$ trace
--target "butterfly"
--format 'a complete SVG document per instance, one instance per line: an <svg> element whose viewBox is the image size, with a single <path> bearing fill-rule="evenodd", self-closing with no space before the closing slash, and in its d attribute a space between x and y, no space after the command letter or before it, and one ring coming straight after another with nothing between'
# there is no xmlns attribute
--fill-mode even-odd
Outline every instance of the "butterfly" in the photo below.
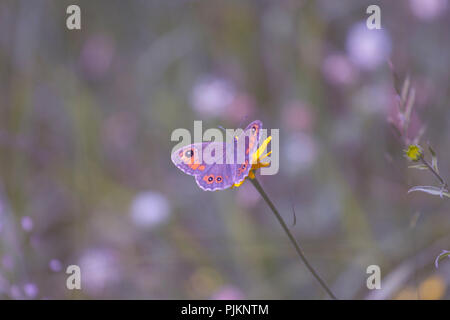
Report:
<svg viewBox="0 0 450 320"><path fill-rule="evenodd" d="M172 153L171 158L173 163L186 174L194 176L196 182L201 189L209 191L223 190L243 181L249 174L252 166L251 157L258 147L262 126L262 121L256 120L249 124L239 136L234 137L233 141L228 143L215 141L211 142L195 143L181 148ZM216 155L223 161L206 161L208 153L213 157ZM238 157L238 153L243 149L238 147L238 142L241 142L245 150L244 154Z"/></svg>

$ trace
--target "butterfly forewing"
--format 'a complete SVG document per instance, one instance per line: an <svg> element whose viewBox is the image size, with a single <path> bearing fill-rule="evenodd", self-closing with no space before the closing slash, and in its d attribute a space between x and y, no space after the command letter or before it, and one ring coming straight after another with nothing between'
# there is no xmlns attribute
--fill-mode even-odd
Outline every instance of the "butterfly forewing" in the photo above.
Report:
<svg viewBox="0 0 450 320"><path fill-rule="evenodd" d="M236 162L235 169L235 183L239 183L247 177L251 169L252 163L252 157L253 153L257 150L259 142L262 125L262 121L256 120L249 124L241 135L237 139L237 144L242 143L245 141L244 147L243 153L244 151L244 156L238 157L240 156L235 157ZM239 145L236 149L239 151L240 150ZM239 159L244 159L243 161Z"/></svg>

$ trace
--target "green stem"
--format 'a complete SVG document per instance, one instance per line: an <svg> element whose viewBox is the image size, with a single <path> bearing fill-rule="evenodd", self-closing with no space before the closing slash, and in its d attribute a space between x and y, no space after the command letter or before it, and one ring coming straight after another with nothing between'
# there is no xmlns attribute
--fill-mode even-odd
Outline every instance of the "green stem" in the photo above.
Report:
<svg viewBox="0 0 450 320"><path fill-rule="evenodd" d="M332 299L338 300L337 298L329 288L322 278L319 275L308 261L302 250L281 216L261 186L256 178L250 180L254 186L261 195L273 212L295 248L300 258L315 278Z"/></svg>

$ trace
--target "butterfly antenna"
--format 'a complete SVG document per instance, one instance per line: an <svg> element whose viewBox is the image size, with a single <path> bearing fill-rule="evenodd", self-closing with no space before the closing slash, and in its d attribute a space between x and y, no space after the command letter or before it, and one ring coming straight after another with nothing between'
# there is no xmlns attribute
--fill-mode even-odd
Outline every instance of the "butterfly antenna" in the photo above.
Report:
<svg viewBox="0 0 450 320"><path fill-rule="evenodd" d="M292 198L290 199L291 203L293 218L293 222L292 226L295 226L296 224L296 215L294 203L292 200Z"/></svg>

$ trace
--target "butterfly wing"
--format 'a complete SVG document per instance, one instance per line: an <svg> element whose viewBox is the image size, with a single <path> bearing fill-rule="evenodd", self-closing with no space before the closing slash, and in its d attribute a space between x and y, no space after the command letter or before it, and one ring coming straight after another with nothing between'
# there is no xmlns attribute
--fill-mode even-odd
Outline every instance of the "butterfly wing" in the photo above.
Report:
<svg viewBox="0 0 450 320"><path fill-rule="evenodd" d="M212 191L225 189L230 187L236 183L242 182L249 174L251 167L251 156L257 150L262 126L262 121L256 120L249 124L244 131L237 139L245 139L245 159L243 163L237 163L237 157L236 152L233 152L235 159L231 159L232 155L227 154L226 144L222 142L215 142L195 143L179 149L172 154L171 158L174 164L181 170L187 174L195 176L197 184L204 190ZM217 150L222 151L220 159L223 160L219 163L217 162L205 161L205 156L212 150ZM234 151L236 151L237 144L234 140Z"/></svg>
<svg viewBox="0 0 450 320"><path fill-rule="evenodd" d="M231 187L234 183L233 181L235 168L227 159L225 143L217 142L208 142L204 143L198 143L189 145L179 149L173 153L171 157L174 164L181 170L187 174L192 175L196 177L196 181L200 188L210 191L219 190ZM207 161L206 157L211 152L213 156L216 151L221 151L223 156L219 157L223 161L217 162Z"/></svg>
<svg viewBox="0 0 450 320"><path fill-rule="evenodd" d="M181 148L172 153L171 157L172 161L178 168L184 172L189 175L196 175L207 170L207 165L201 158L201 154L203 150L209 143L196 143Z"/></svg>
<svg viewBox="0 0 450 320"><path fill-rule="evenodd" d="M230 164L216 164L209 167L205 172L200 174L196 176L196 181L200 188L204 190L210 191L221 190L231 187L234 183L233 174L234 165Z"/></svg>
<svg viewBox="0 0 450 320"><path fill-rule="evenodd" d="M258 120L255 120L247 126L242 134L237 139L245 139L245 159L244 163L239 163L238 164L236 160L235 169L235 175L234 177L235 183L239 183L243 181L248 175L251 169L252 164L251 159L252 155L256 152L259 144L259 140L261 136L262 122Z"/></svg>
<svg viewBox="0 0 450 320"><path fill-rule="evenodd" d="M255 120L248 125L244 131L244 134L248 132L249 139L249 143L246 150L246 155L250 155L251 156L257 149L259 144L259 140L261 135L262 126L262 122L259 120Z"/></svg>

